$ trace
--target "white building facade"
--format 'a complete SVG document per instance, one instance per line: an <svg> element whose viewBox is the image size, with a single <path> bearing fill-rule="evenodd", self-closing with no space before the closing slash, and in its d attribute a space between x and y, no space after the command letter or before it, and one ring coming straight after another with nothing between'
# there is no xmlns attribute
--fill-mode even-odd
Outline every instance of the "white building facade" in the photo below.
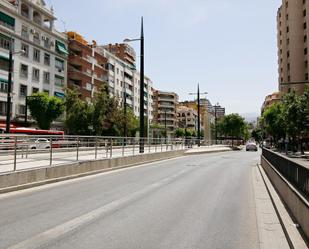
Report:
<svg viewBox="0 0 309 249"><path fill-rule="evenodd" d="M0 121L5 120L6 110L6 103L8 76L8 64L10 41L13 46L13 51L18 52L25 51L22 53L17 53L13 55L12 100L12 122L22 122L25 114L25 107L26 97L38 92L45 92L52 96L63 98L67 80L67 39L66 35L55 30L54 23L56 19L52 10L47 8L43 0L0 0Z"/></svg>
<svg viewBox="0 0 309 249"><path fill-rule="evenodd" d="M124 96L126 96L126 101L127 105L134 111L135 116L140 117L140 73L128 63L122 60L113 54L108 51L103 47L98 47L100 53L104 55L108 60L107 67L108 71L108 75L107 79L109 88L109 93L113 96L117 97L122 105L124 104ZM145 117L147 117L148 125L152 122L153 118L152 99L152 90L153 82L145 75L144 88L144 96L145 104L144 109Z"/></svg>

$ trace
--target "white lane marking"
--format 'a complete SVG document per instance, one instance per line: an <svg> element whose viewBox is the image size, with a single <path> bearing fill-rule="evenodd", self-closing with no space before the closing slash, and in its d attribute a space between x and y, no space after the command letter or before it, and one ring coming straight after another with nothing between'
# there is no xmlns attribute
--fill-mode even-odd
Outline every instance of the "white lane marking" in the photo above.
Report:
<svg viewBox="0 0 309 249"><path fill-rule="evenodd" d="M110 212L130 202L137 200L143 196L171 182L177 178L192 170L193 169L187 168L169 177L163 179L139 191L133 193L118 200L113 201L99 208L66 222L48 230L32 237L8 248L9 249L33 249L38 248L68 233L73 231L82 226L86 225L95 220L106 215Z"/></svg>
<svg viewBox="0 0 309 249"><path fill-rule="evenodd" d="M105 175L113 174L124 171L131 170L142 167L147 166L154 165L171 161L183 158L186 158L186 156L180 156L182 157L177 157L154 162L146 163L139 165L123 168L108 171L92 175L85 176L68 180L63 181L44 185L31 188L12 192L10 193L0 194L0 200L3 199L28 193L51 188L58 186L69 184L76 182L79 182L86 181L93 178L99 177Z"/></svg>

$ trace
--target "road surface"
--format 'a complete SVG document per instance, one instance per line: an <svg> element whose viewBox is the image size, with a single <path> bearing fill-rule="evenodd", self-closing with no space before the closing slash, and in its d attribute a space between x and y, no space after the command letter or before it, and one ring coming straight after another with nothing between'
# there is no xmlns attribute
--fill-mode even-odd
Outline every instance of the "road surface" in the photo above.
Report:
<svg viewBox="0 0 309 249"><path fill-rule="evenodd" d="M213 249L232 248L239 249L254 249L259 248L259 243L255 205L252 181L252 169L259 161L259 153L251 152L227 152L221 153L183 157L131 168L40 187L0 196L0 248L12 248L85 249L97 249Z"/></svg>

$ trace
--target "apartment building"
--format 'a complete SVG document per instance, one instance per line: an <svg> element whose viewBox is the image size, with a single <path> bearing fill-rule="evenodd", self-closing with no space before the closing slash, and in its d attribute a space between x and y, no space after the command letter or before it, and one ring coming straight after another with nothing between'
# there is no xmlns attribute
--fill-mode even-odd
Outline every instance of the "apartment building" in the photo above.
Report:
<svg viewBox="0 0 309 249"><path fill-rule="evenodd" d="M107 62L107 58L98 52L96 43L94 42L91 44L86 41L81 35L75 32L67 32L68 40L69 51L68 64L68 87L71 89L77 88L81 93L81 98L86 101L90 102L94 96L94 93L100 90L100 88L104 86L108 80L107 77L108 72L106 68Z"/></svg>
<svg viewBox="0 0 309 249"><path fill-rule="evenodd" d="M32 0L0 0L0 122L4 122L6 113L6 98L8 87L8 63L10 44L12 44L13 52L18 52L25 51L22 53L14 53L13 60L13 66L12 107L12 123L17 123L22 122L25 114L25 105L26 97L37 92L45 92L52 96L63 98L67 79L67 57L68 53L67 46L67 39L66 35L59 32L54 28L55 17L53 11L46 6L44 1Z"/></svg>
<svg viewBox="0 0 309 249"><path fill-rule="evenodd" d="M178 127L177 111L178 101L179 98L177 94L173 92L165 92L157 90L154 90L153 99L153 104L154 122L163 126L164 127L166 126L168 136L171 137L174 135L174 132Z"/></svg>
<svg viewBox="0 0 309 249"><path fill-rule="evenodd" d="M117 43L115 44L109 44L104 46L105 49L109 52L113 54L117 57L129 64L130 64L131 67L135 68L136 66L136 54L135 50L128 44L124 43L119 44Z"/></svg>
<svg viewBox="0 0 309 249"><path fill-rule="evenodd" d="M215 105L214 107L213 105L215 117L218 119L220 119L224 117L225 115L225 108L219 105Z"/></svg>
<svg viewBox="0 0 309 249"><path fill-rule="evenodd" d="M118 98L122 106L124 103L124 98L126 98L126 102L129 107L134 111L135 116L140 117L140 72L135 69L135 66L122 59L116 55L110 52L105 48L107 46L98 46L97 48L99 53L104 56L107 60L106 68L108 72L107 73L107 81L110 95ZM145 76L144 83L144 114L147 119L148 127L153 118L152 99L152 91L153 83L149 77Z"/></svg>
<svg viewBox="0 0 309 249"><path fill-rule="evenodd" d="M282 96L280 92L275 92L267 96L266 97L261 109L261 110L262 115L267 108L275 103L279 102L281 100L281 96Z"/></svg>
<svg viewBox="0 0 309 249"><path fill-rule="evenodd" d="M305 87L305 83L308 83L309 77L309 70L308 65L309 55L308 51L309 47L309 0L283 0L277 14L278 50L279 91L285 93L292 91L294 91L298 94L303 94Z"/></svg>
<svg viewBox="0 0 309 249"><path fill-rule="evenodd" d="M191 129L197 131L198 129L198 114L196 110L195 109L184 106L178 106L177 108L177 112L178 126L181 128Z"/></svg>

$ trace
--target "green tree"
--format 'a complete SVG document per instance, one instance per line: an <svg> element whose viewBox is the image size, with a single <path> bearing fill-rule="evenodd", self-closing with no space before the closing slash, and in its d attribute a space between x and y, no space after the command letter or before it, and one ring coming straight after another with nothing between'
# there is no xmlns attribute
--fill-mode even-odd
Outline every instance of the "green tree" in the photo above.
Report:
<svg viewBox="0 0 309 249"><path fill-rule="evenodd" d="M251 135L251 137L255 139L255 141L260 142L262 141L263 137L263 132L261 128L260 127L256 127L252 130Z"/></svg>
<svg viewBox="0 0 309 249"><path fill-rule="evenodd" d="M176 128L175 135L177 138L184 137L185 135L185 130L182 128L178 128L177 130Z"/></svg>
<svg viewBox="0 0 309 249"><path fill-rule="evenodd" d="M67 89L65 101L65 105L66 115L65 125L67 129L69 134L80 135L93 135L93 126L92 119L94 111L93 105L81 100L80 97L80 93L76 89L74 90Z"/></svg>
<svg viewBox="0 0 309 249"><path fill-rule="evenodd" d="M30 110L31 115L37 123L40 129L46 129L46 130L50 129L52 122L62 115L64 110L64 106L62 100L56 97L51 97L46 93L36 93L27 98L27 103Z"/></svg>
<svg viewBox="0 0 309 249"><path fill-rule="evenodd" d="M261 120L262 123L266 133L269 137L270 135L276 144L280 138L284 138L286 133L286 125L285 123L286 119L284 116L284 108L282 104L283 103L275 103L266 109L263 114Z"/></svg>
<svg viewBox="0 0 309 249"><path fill-rule="evenodd" d="M245 138L246 133L248 132L248 128L246 123L243 117L242 117L238 114L229 114L231 115L227 115L221 119L218 123L218 131L220 135L225 137L226 138L234 138L238 139Z"/></svg>

